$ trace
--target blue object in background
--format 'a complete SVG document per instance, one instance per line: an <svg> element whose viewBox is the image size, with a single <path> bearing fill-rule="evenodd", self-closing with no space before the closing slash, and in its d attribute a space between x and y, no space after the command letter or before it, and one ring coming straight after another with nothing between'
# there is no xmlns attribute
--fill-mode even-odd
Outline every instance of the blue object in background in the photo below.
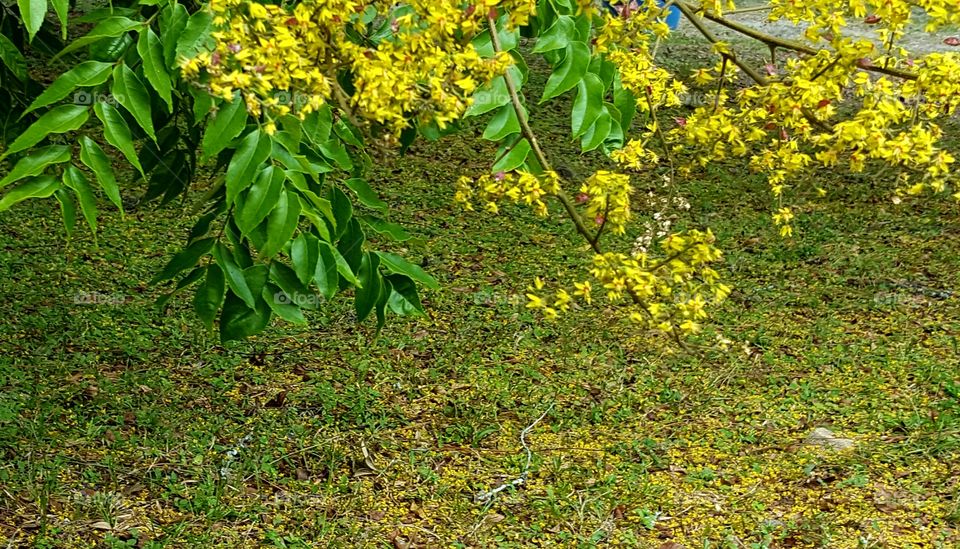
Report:
<svg viewBox="0 0 960 549"><path fill-rule="evenodd" d="M671 5L668 10L668 13L665 19L666 23L671 30L676 30L679 25L681 17L681 12L677 6ZM603 0L604 7L608 9L612 15L616 15L620 13L620 11L625 3L630 2L630 0L626 0L626 2L617 2L616 6L607 0ZM658 4L662 6L665 3L664 0L657 0ZM639 0L638 3L642 4L645 0Z"/></svg>

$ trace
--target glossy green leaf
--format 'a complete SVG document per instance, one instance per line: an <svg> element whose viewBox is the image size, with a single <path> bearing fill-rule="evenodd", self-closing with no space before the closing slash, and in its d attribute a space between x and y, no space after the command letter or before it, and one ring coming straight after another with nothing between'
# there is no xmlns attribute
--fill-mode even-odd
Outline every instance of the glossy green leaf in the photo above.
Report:
<svg viewBox="0 0 960 549"><path fill-rule="evenodd" d="M10 41L5 34L0 33L0 60L20 82L26 82L29 78L26 60L14 43Z"/></svg>
<svg viewBox="0 0 960 549"><path fill-rule="evenodd" d="M122 62L114 70L111 91L115 100L131 114L140 126L153 141L157 141L152 119L150 95L146 87L140 79L126 64Z"/></svg>
<svg viewBox="0 0 960 549"><path fill-rule="evenodd" d="M61 214L65 229L68 237L72 236L76 225L76 206L72 197L65 189L60 188L53 194L60 204L61 210Z"/></svg>
<svg viewBox="0 0 960 549"><path fill-rule="evenodd" d="M353 215L353 210L352 203L345 193L335 186L330 189L329 199L334 217L334 224L337 236L341 235L346 230Z"/></svg>
<svg viewBox="0 0 960 549"><path fill-rule="evenodd" d="M146 178L145 174L133 144L132 135L126 122L118 110L110 104L105 102L96 102L93 110L104 126L104 136L109 143L120 151L123 155L140 173L142 177Z"/></svg>
<svg viewBox="0 0 960 549"><path fill-rule="evenodd" d="M583 78L589 67L591 55L588 46L583 42L571 42L566 47L566 51L563 59L550 75L547 82L540 102L542 103L559 95L575 87Z"/></svg>
<svg viewBox="0 0 960 549"><path fill-rule="evenodd" d="M271 284L266 284L262 291L262 297L275 315L282 319L297 325L303 325L307 323L300 306L278 286Z"/></svg>
<svg viewBox="0 0 960 549"><path fill-rule="evenodd" d="M424 310L420 301L416 286L410 278L401 274L392 274L387 277L391 285L392 290L388 300L388 305L392 311L401 316L412 316L424 314Z"/></svg>
<svg viewBox="0 0 960 549"><path fill-rule="evenodd" d="M381 259L384 267L391 272L408 276L414 280L432 289L439 289L439 285L434 277L425 272L420 266L411 263L400 256L391 253L381 252L377 252Z"/></svg>
<svg viewBox="0 0 960 549"><path fill-rule="evenodd" d="M290 241L297 227L300 217L300 202L293 193L283 190L280 195L275 206L266 218L266 241L260 251L262 257L269 258L278 253L285 244Z"/></svg>
<svg viewBox="0 0 960 549"><path fill-rule="evenodd" d="M148 27L140 32L137 45L137 49L142 61L144 75L154 90L167 105L170 112L173 112L172 89L171 79L164 57L163 45L160 39L153 30Z"/></svg>
<svg viewBox="0 0 960 549"><path fill-rule="evenodd" d="M537 39L534 49L534 53L540 53L564 48L572 42L576 41L578 37L575 23L573 18L566 15L561 15L556 21L547 31Z"/></svg>
<svg viewBox="0 0 960 549"><path fill-rule="evenodd" d="M106 38L114 38L119 37L128 32L134 30L138 30L144 26L143 22L135 21L123 16L112 16L102 20L89 32L84 36L73 41L55 56L53 60Z"/></svg>
<svg viewBox="0 0 960 549"><path fill-rule="evenodd" d="M42 25L47 11L47 0L16 0L19 8L21 21L28 32L29 39L31 42Z"/></svg>
<svg viewBox="0 0 960 549"><path fill-rule="evenodd" d="M199 10L192 14L189 18L182 32L177 39L176 56L180 58L193 58L201 51L212 48L212 39L211 37L213 14L206 10Z"/></svg>
<svg viewBox="0 0 960 549"><path fill-rule="evenodd" d="M232 292L236 295L252 310L256 303L254 295L248 285L244 276L243 270L237 263L233 255L226 246L219 242L213 246L212 251L217 264L223 269L227 285L231 288Z"/></svg>
<svg viewBox="0 0 960 549"><path fill-rule="evenodd" d="M349 281L356 284L356 278L338 251L325 241L317 241L317 250L318 254L314 272L313 279L319 291L325 298L330 299L336 294L339 286L339 277L341 273Z"/></svg>
<svg viewBox="0 0 960 549"><path fill-rule="evenodd" d="M39 175L48 166L69 161L71 157L70 147L59 145L52 145L35 150L32 154L19 159L12 169L0 181L0 189L14 182L23 178Z"/></svg>
<svg viewBox="0 0 960 549"><path fill-rule="evenodd" d="M95 86L102 84L109 78L113 64L99 61L84 61L61 75L36 98L24 112L25 114L37 109L54 103L66 97L78 87ZM91 93L81 92L75 96L76 104L81 105L89 105L94 101Z"/></svg>
<svg viewBox="0 0 960 549"><path fill-rule="evenodd" d="M283 189L285 175L283 171L271 165L267 165L258 173L254 182L247 190L238 196L234 217L242 235L252 231L267 217L277 204Z"/></svg>
<svg viewBox="0 0 960 549"><path fill-rule="evenodd" d="M76 167L72 165L68 165L64 171L62 180L64 185L70 188L76 193L80 206L81 211L91 230L95 235L98 229L98 211L96 203L96 197L89 183L83 173Z"/></svg>
<svg viewBox="0 0 960 549"><path fill-rule="evenodd" d="M515 110L512 104L507 104L498 110L488 124L481 138L493 141L499 141L510 135L518 133L521 131L520 123Z"/></svg>
<svg viewBox="0 0 960 549"><path fill-rule="evenodd" d="M226 172L226 200L228 205L232 205L239 193L252 184L255 176L269 156L272 148L270 138L258 129L254 129L242 139L232 156Z"/></svg>
<svg viewBox="0 0 960 549"><path fill-rule="evenodd" d="M377 234L391 239L398 242L404 242L413 238L401 225L389 222L373 216L361 216L360 219Z"/></svg>
<svg viewBox="0 0 960 549"><path fill-rule="evenodd" d="M69 0L51 0L50 2L61 24L61 39L66 41L67 37L68 12L69 8Z"/></svg>
<svg viewBox="0 0 960 549"><path fill-rule="evenodd" d="M234 293L231 286L231 291L227 291L220 317L220 341L224 342L244 339L260 332L268 326L272 312L267 303L258 292L258 299L252 300L253 306L248 306L246 300L239 297Z"/></svg>
<svg viewBox="0 0 960 549"><path fill-rule="evenodd" d="M204 280L197 289L193 299L193 306L195 311L208 330L212 330L214 322L224 301L225 289L225 279L223 271L216 263L211 263L206 267Z"/></svg>
<svg viewBox="0 0 960 549"><path fill-rule="evenodd" d="M345 185L355 193L362 204L370 208L382 211L386 210L388 206L387 203L380 199L376 192L371 188L365 179L359 178L354 178L344 181Z"/></svg>
<svg viewBox="0 0 960 549"><path fill-rule="evenodd" d="M89 111L86 106L72 105L61 105L45 113L12 142L0 157L1 160L11 154L25 150L35 145L51 134L59 134L75 130L82 126L89 117Z"/></svg>
<svg viewBox="0 0 960 549"><path fill-rule="evenodd" d="M609 135L612 125L612 118L608 109L604 105L600 114L592 125L587 130L581 138L581 147L584 153L595 149L601 145Z"/></svg>
<svg viewBox="0 0 960 549"><path fill-rule="evenodd" d="M123 210L122 199L110 160L99 145L87 136L81 136L80 141L81 150L80 155L81 161L94 173L97 180L107 197L118 209L122 214Z"/></svg>
<svg viewBox="0 0 960 549"><path fill-rule="evenodd" d="M508 151L500 157L498 161L493 165L492 169L493 173L513 171L523 165L526 161L527 157L531 151L531 144L524 138L518 142Z"/></svg>
<svg viewBox="0 0 960 549"><path fill-rule="evenodd" d="M603 110L604 87L599 77L592 73L587 73L578 84L578 91L571 110L572 132L572 137L580 137L592 126Z"/></svg>
<svg viewBox="0 0 960 549"><path fill-rule="evenodd" d="M381 283L381 275L379 271L380 258L376 253L368 252L363 254L359 268L358 277L362 286L356 289L354 303L358 322L362 322L370 314L380 297Z"/></svg>
<svg viewBox="0 0 960 549"><path fill-rule="evenodd" d="M207 159L214 157L231 143L245 128L248 116L244 102L236 95L232 101L221 103L218 111L206 127L203 137L202 146L203 151L202 158Z"/></svg>
<svg viewBox="0 0 960 549"><path fill-rule="evenodd" d="M172 37L180 37L185 28L189 18L189 14L185 6L179 3L171 3L164 7L160 15L160 25L159 25L161 36ZM163 46L164 60L166 67L172 70L176 69L176 58L177 40L171 38L163 41Z"/></svg>
<svg viewBox="0 0 960 549"><path fill-rule="evenodd" d="M14 205L25 200L33 198L46 198L54 194L60 187L60 182L52 176L42 176L30 180L6 192L0 199L0 212L6 211Z"/></svg>
<svg viewBox="0 0 960 549"><path fill-rule="evenodd" d="M285 264L278 261L273 261L270 266L269 273L269 279L275 284L302 309L311 310L318 309L319 299L306 285L299 280L298 274L291 268Z"/></svg>

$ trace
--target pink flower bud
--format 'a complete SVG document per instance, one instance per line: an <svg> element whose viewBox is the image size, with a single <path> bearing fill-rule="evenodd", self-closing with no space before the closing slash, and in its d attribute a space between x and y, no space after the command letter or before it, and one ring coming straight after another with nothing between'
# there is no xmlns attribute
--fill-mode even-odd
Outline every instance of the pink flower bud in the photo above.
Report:
<svg viewBox="0 0 960 549"><path fill-rule="evenodd" d="M864 23L869 25L873 25L878 23L882 20L880 16L876 14L873 14L868 16L864 19Z"/></svg>
<svg viewBox="0 0 960 549"><path fill-rule="evenodd" d="M500 171L495 174L494 177L497 181L501 181L505 179L506 178L506 174L504 171Z"/></svg>
<svg viewBox="0 0 960 549"><path fill-rule="evenodd" d="M603 224L605 220L604 216L597 216L595 219L595 223L598 225L602 225Z"/></svg>
<svg viewBox="0 0 960 549"><path fill-rule="evenodd" d="M581 193L577 195L576 200L577 204L582 204L588 201L589 199L589 195L585 193Z"/></svg>
<svg viewBox="0 0 960 549"><path fill-rule="evenodd" d="M684 117L678 117L674 119L677 125L681 127L685 127L687 124L687 119Z"/></svg>
<svg viewBox="0 0 960 549"><path fill-rule="evenodd" d="M944 44L951 46L960 46L960 38L956 37L949 37L943 40Z"/></svg>
<svg viewBox="0 0 960 549"><path fill-rule="evenodd" d="M765 69L767 73L769 76L773 76L777 74L778 73L778 69L775 64L770 63L772 64L767 64L765 65Z"/></svg>

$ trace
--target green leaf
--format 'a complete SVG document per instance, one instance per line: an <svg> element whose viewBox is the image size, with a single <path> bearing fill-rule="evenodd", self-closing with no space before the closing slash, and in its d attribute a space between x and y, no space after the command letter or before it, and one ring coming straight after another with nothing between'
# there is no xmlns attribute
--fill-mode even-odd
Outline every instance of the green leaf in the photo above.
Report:
<svg viewBox="0 0 960 549"><path fill-rule="evenodd" d="M28 32L29 40L31 42L43 23L47 10L47 0L17 0L21 19Z"/></svg>
<svg viewBox="0 0 960 549"><path fill-rule="evenodd" d="M61 24L61 40L67 40L67 26L68 20L69 0L51 0L51 4Z"/></svg>
<svg viewBox="0 0 960 549"><path fill-rule="evenodd" d="M213 18L212 13L206 10L200 10L191 15L178 39L176 49L176 56L183 58L193 58L198 53L203 50L211 50L211 35Z"/></svg>
<svg viewBox="0 0 960 549"><path fill-rule="evenodd" d="M174 256L167 264L149 283L153 285L173 278L179 273L187 269L195 266L203 256L210 252L216 242L215 238L211 237L194 241Z"/></svg>
<svg viewBox="0 0 960 549"><path fill-rule="evenodd" d="M502 49L508 51L516 48L519 43L520 34L518 29L514 28L508 30L510 27L507 14L499 18L498 23L498 35ZM486 30L475 37L472 42L473 45L481 57L488 58L494 57L495 51L489 30Z"/></svg>
<svg viewBox="0 0 960 549"><path fill-rule="evenodd" d="M356 279L346 262L339 253L329 243L317 240L316 247L318 254L313 275L313 280L316 284L319 291L326 299L332 299L339 287L339 274L348 273L343 275L347 280L356 283Z"/></svg>
<svg viewBox="0 0 960 549"><path fill-rule="evenodd" d="M254 129L242 139L232 156L226 172L226 199L228 206L233 204L238 194L252 184L256 173L260 170L261 165L266 161L270 154L272 146L270 138L258 129Z"/></svg>
<svg viewBox="0 0 960 549"><path fill-rule="evenodd" d="M367 207L381 211L385 211L388 207L387 203L380 199L376 192L370 187L366 180L359 178L353 178L345 181L346 186L352 190L357 196L360 202Z"/></svg>
<svg viewBox="0 0 960 549"><path fill-rule="evenodd" d="M572 42L567 44L564 58L554 70L548 79L540 103L558 96L576 86L587 72L591 57L589 47L583 42Z"/></svg>
<svg viewBox="0 0 960 549"><path fill-rule="evenodd" d="M334 217L335 232L337 236L341 235L346 230L353 215L352 204L347 195L334 185L330 190L329 199Z"/></svg>
<svg viewBox="0 0 960 549"><path fill-rule="evenodd" d="M197 289L193 299L193 307L197 314L208 330L212 330L214 321L223 303L225 291L225 280L223 271L216 263L212 263L207 266L205 279Z"/></svg>
<svg viewBox="0 0 960 549"><path fill-rule="evenodd" d="M76 167L72 165L68 165L64 171L63 176L63 183L74 191L77 195L82 213L93 233L96 234L98 226L97 220L98 214L98 210L96 204L96 198L90 185L83 173Z"/></svg>
<svg viewBox="0 0 960 549"><path fill-rule="evenodd" d="M5 211L14 205L22 201L32 198L46 198L54 194L60 187L59 181L52 176L44 176L35 178L12 189L5 194L0 199L0 212Z"/></svg>
<svg viewBox="0 0 960 549"><path fill-rule="evenodd" d="M208 124L204 133L202 144L203 151L202 158L207 159L214 157L229 145L231 141L239 135L245 128L248 116L244 102L236 95L232 101L222 103L216 114Z"/></svg>
<svg viewBox="0 0 960 549"><path fill-rule="evenodd" d="M63 105L50 110L37 120L14 141L0 157L1 160L9 155L32 147L51 134L59 134L75 130L83 125L89 117L88 107L76 105Z"/></svg>
<svg viewBox="0 0 960 549"><path fill-rule="evenodd" d="M590 64L589 71L599 77L604 86L604 91L610 89L613 85L614 78L617 73L617 68L612 62L602 57L599 56L592 59Z"/></svg>
<svg viewBox="0 0 960 549"><path fill-rule="evenodd" d="M571 110L572 128L572 137L581 137L594 123L601 113L603 109L604 87L602 82L598 76L588 72L578 84L578 91Z"/></svg>
<svg viewBox="0 0 960 549"><path fill-rule="evenodd" d="M296 272L285 264L278 261L271 261L269 272L270 274L269 279L274 282L277 286L301 308L309 310L317 310L319 298L305 284L300 281Z"/></svg>
<svg viewBox="0 0 960 549"><path fill-rule="evenodd" d="M134 147L131 133L127 124L120 112L109 103L101 102L96 102L94 106L95 113L104 126L104 136L109 143L120 151L123 155L140 173L142 178L147 179Z"/></svg>
<svg viewBox="0 0 960 549"><path fill-rule="evenodd" d="M380 257L376 254L371 252L367 252L363 254L359 270L358 277L362 286L356 289L354 304L358 322L362 322L370 314L380 297L381 284L381 276L379 272Z"/></svg>
<svg viewBox="0 0 960 549"><path fill-rule="evenodd" d="M141 127L153 141L157 141L152 119L150 95L142 81L126 64L122 63L114 69L111 91L115 100L125 108L131 114Z"/></svg>
<svg viewBox="0 0 960 549"><path fill-rule="evenodd" d="M277 204L283 189L283 183L285 179L285 175L283 171L271 165L266 165L258 174L255 181L245 192L240 194L237 200L237 205L234 216L238 227L244 235L252 231L267 217Z"/></svg>
<svg viewBox="0 0 960 549"><path fill-rule="evenodd" d="M248 306L246 300L239 297L234 293L231 286L231 291L227 292L220 318L220 336L221 342L244 339L260 332L269 324L271 313L270 307L258 292L258 300L251 300L252 306Z"/></svg>
<svg viewBox="0 0 960 549"><path fill-rule="evenodd" d="M333 125L332 112L329 105L324 105L319 109L311 113L302 121L301 126L304 137L312 143L318 145L329 140Z"/></svg>
<svg viewBox="0 0 960 549"><path fill-rule="evenodd" d="M123 207L122 200L117 182L109 159L101 148L97 143L87 136L82 136L80 140L81 149L80 156L81 161L93 172L101 187L110 201L123 213Z"/></svg>
<svg viewBox="0 0 960 549"><path fill-rule="evenodd" d="M361 216L360 219L375 232L379 235L387 237L395 241L400 242L411 240L412 236L399 224L389 222L379 218L371 216Z"/></svg>
<svg viewBox="0 0 960 549"><path fill-rule="evenodd" d="M477 90L473 95L471 99L472 103L465 113L464 117L477 116L484 114L511 103L511 99L506 81L503 75L495 78ZM515 65L508 68L508 74L510 74L512 80L518 87L523 80L523 75L520 69Z"/></svg>
<svg viewBox="0 0 960 549"><path fill-rule="evenodd" d="M389 298L393 291L391 282L387 278L381 277L381 286L379 296L374 307L377 320L377 333L386 325L386 309Z"/></svg>
<svg viewBox="0 0 960 549"><path fill-rule="evenodd" d="M537 39L533 52L540 53L565 48L568 44L577 40L577 29L573 18L567 15L562 15L557 20L546 32Z"/></svg>
<svg viewBox="0 0 960 549"><path fill-rule="evenodd" d="M112 17L108 17L99 22L91 31L84 36L75 40L57 54L53 60L106 38L116 38L130 31L142 28L144 24L143 22L135 21L123 16L116 16Z"/></svg>
<svg viewBox="0 0 960 549"><path fill-rule="evenodd" d="M238 296L249 308L254 309L255 303L254 295L247 284L243 271L237 263L229 249L221 243L218 242L213 248L213 255L217 264L222 268L226 276L226 281L232 292Z"/></svg>
<svg viewBox="0 0 960 549"><path fill-rule="evenodd" d="M412 280L408 277L400 274L392 274L385 278L390 282L392 290L388 299L388 304L391 310L401 316L415 316L425 313L418 295L416 286Z"/></svg>
<svg viewBox="0 0 960 549"><path fill-rule="evenodd" d="M300 202L293 193L283 190L275 206L266 218L266 231L267 239L260 251L263 258L269 258L276 254L292 237L297 227L300 216Z"/></svg>
<svg viewBox="0 0 960 549"><path fill-rule="evenodd" d="M63 222L68 237L72 236L74 230L76 225L76 208L72 196L62 188L56 191L54 195L60 204Z"/></svg>
<svg viewBox="0 0 960 549"><path fill-rule="evenodd" d="M203 277L206 271L205 267L196 267L178 281L173 290L163 294L155 301L155 305L158 311L164 311L168 302L181 290L195 283Z"/></svg>
<svg viewBox="0 0 960 549"><path fill-rule="evenodd" d="M268 305L274 314L282 319L297 325L303 325L307 323L299 305L293 300L280 288L272 284L268 284L263 287L261 295L263 299Z"/></svg>
<svg viewBox="0 0 960 549"><path fill-rule="evenodd" d="M612 126L612 118L608 109L604 106L596 120L587 130L581 138L581 147L583 152L594 150L602 144L609 134Z"/></svg>
<svg viewBox="0 0 960 549"><path fill-rule="evenodd" d="M171 79L164 58L163 45L160 38L148 27L140 32L137 46L137 50L140 55L143 65L143 74L159 96L168 106L169 112L173 112L172 91Z"/></svg>
<svg viewBox="0 0 960 549"><path fill-rule="evenodd" d="M615 79L613 90L614 105L621 115L617 121L625 132L629 130L636 112L636 98L632 92L622 87L619 77Z"/></svg>
<svg viewBox="0 0 960 549"><path fill-rule="evenodd" d="M499 141L510 135L519 133L521 129L518 117L512 104L508 104L500 108L490 121L487 126L481 138L493 141Z"/></svg>
<svg viewBox="0 0 960 549"><path fill-rule="evenodd" d="M27 82L29 78L26 61L19 49L9 39L5 34L0 33L0 60L20 82Z"/></svg>
<svg viewBox="0 0 960 549"><path fill-rule="evenodd" d="M517 143L496 162L492 168L493 173L504 172L508 172L517 169L525 163L527 157L531 150L531 146L525 137Z"/></svg>
<svg viewBox="0 0 960 549"><path fill-rule="evenodd" d="M96 86L105 82L110 75L113 64L99 61L85 61L61 75L36 98L24 112L24 114L59 101L66 97L78 87ZM89 94L76 96L76 104L91 104L93 97Z"/></svg>
<svg viewBox="0 0 960 549"><path fill-rule="evenodd" d="M331 139L317 145L324 157L335 162L340 169L347 171L352 169L353 164L347 151L340 139Z"/></svg>
<svg viewBox="0 0 960 549"><path fill-rule="evenodd" d="M22 178L39 175L47 166L70 161L71 156L70 148L62 145L53 145L38 149L31 154L18 160L18 161L6 176L0 179L0 189Z"/></svg>
<svg viewBox="0 0 960 549"><path fill-rule="evenodd" d="M294 270L299 280L303 284L309 284L314 277L318 259L319 249L319 244L314 236L305 233L298 236L291 244L290 255Z"/></svg>
<svg viewBox="0 0 960 549"><path fill-rule="evenodd" d="M420 266L410 263L400 256L391 253L381 252L377 252L381 259L384 267L391 272L405 275L422 284L431 289L439 289L439 285L434 277L425 272Z"/></svg>
<svg viewBox="0 0 960 549"><path fill-rule="evenodd" d="M356 217L347 224L347 229L340 238L337 244L337 249L349 266L352 272L356 273L359 268L363 254L363 244L365 241L365 234Z"/></svg>
<svg viewBox="0 0 960 549"><path fill-rule="evenodd" d="M187 24L189 18L189 14L186 8L180 3L170 3L161 11L159 28L162 36L171 37L163 42L164 61L168 69L176 69L176 55L177 41L172 37L177 37L181 35Z"/></svg>

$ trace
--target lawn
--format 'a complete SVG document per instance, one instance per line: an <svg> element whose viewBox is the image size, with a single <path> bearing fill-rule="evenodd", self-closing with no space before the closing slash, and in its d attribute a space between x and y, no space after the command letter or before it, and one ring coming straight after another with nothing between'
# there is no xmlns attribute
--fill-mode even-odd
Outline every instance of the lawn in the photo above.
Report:
<svg viewBox="0 0 960 549"><path fill-rule="evenodd" d="M373 324L355 325L350 300L337 299L312 316L309 329L277 323L262 336L222 347L193 315L188 292L174 297L163 312L153 305L163 291L146 283L182 243L189 229L178 202L160 211L147 204L121 217L104 213L97 242L84 232L68 243L54 201L33 201L0 216L0 545L12 547L436 547L623 546L666 549L784 547L956 547L960 542L960 271L960 215L955 204L936 198L892 204L887 174L810 173L828 195L802 194L794 199L799 221L794 239L782 240L770 220L771 200L763 178L734 163L698 169L680 188L693 206L675 221L680 228L712 228L727 256L720 271L736 290L698 342L687 350L619 323L603 307L576 311L547 323L527 312L523 295L535 276L567 285L581 277L588 257L558 207L544 220L521 208L504 207L499 216L465 211L452 200L457 175L485 171L496 151L478 138L482 125L468 125L463 133L436 143L420 142L404 157L385 151L369 180L394 208L392 218L418 237L405 247L377 243L420 263L439 279L443 288L423 294L428 317L393 321L378 335ZM533 110L547 147L575 174L588 174L604 160L579 154L569 141L564 102ZM826 428L853 445L840 451L804 441L815 428ZM522 476L526 481L487 499L478 496ZM726 353L710 349L718 336L732 341ZM542 85L545 75L534 66L531 77ZM637 196L649 191L639 177Z"/></svg>

